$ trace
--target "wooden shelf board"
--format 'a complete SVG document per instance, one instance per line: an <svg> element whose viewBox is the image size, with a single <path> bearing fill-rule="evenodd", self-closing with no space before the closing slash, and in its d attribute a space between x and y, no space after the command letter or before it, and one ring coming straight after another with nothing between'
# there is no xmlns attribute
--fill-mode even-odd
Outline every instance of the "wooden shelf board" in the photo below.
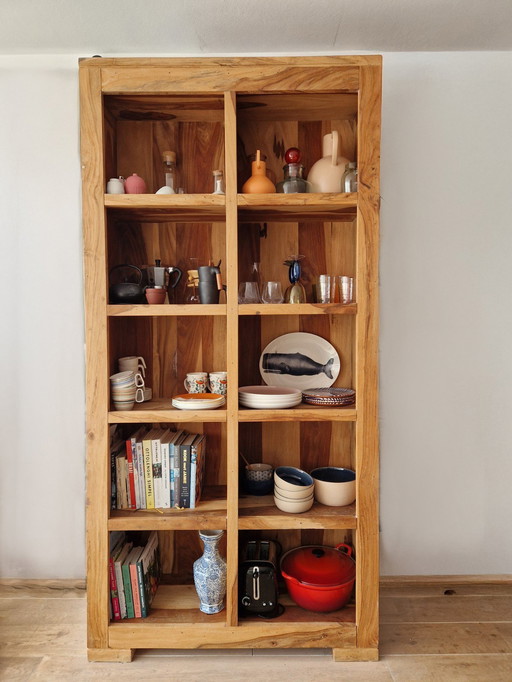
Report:
<svg viewBox="0 0 512 682"><path fill-rule="evenodd" d="M211 94L207 95L148 95L140 96L134 95L109 95L104 98L105 108L115 119L123 120L148 121L161 121L166 120L173 121L224 122L224 99L222 95Z"/></svg>
<svg viewBox="0 0 512 682"><path fill-rule="evenodd" d="M285 607L283 615L271 620L263 620L259 618L244 618L239 620L239 627L226 627L226 610L210 616L199 611L199 601L193 584L168 585L161 584L156 593L147 618L129 619L109 623L109 646L116 648L127 646L131 648L231 648L235 646L245 648L275 648L275 638L282 638L287 646L310 648L343 647L354 647L356 643L355 611L352 603L341 610L328 614L310 612L295 606L286 594L280 595L279 600Z"/></svg>
<svg viewBox="0 0 512 682"><path fill-rule="evenodd" d="M254 95L238 94L237 99L237 119L242 122L255 121L318 121L355 119L358 111L358 96L354 93L338 93L334 94L314 93L294 93L290 94L264 94Z"/></svg>
<svg viewBox="0 0 512 682"><path fill-rule="evenodd" d="M110 411L108 414L108 423L140 423L163 422L179 423L186 422L226 422L227 414L225 406L211 410L182 410L172 407L171 402L171 398L167 399L155 399L140 404L136 404L132 410L124 411Z"/></svg>
<svg viewBox="0 0 512 682"><path fill-rule="evenodd" d="M284 422L295 421L356 421L357 413L355 407L319 407L302 404L297 407L278 410L245 408L239 409L238 418L240 422L275 422L280 421Z"/></svg>
<svg viewBox="0 0 512 682"><path fill-rule="evenodd" d="M275 222L280 221L287 222L328 221L341 222L354 220L356 216L358 196L356 192L351 194L345 193L306 193L286 194L276 193L274 194L237 194L237 200L240 222Z"/></svg>
<svg viewBox="0 0 512 682"><path fill-rule="evenodd" d="M225 196L210 194L178 194L168 195L146 194L104 194L104 204L111 216L125 220L153 223L158 222L225 222Z"/></svg>
<svg viewBox="0 0 512 682"><path fill-rule="evenodd" d="M356 303L345 305L339 303L317 304L319 303L287 304L282 303L280 304L240 304L238 307L238 312L240 316L259 315L270 316L281 315L337 315L344 314L353 315L357 313L357 307Z"/></svg>
<svg viewBox="0 0 512 682"><path fill-rule="evenodd" d="M274 530L287 529L354 529L358 526L355 512L355 504L339 507L329 507L315 502L309 511L301 514L292 514L280 511L275 505L272 495L262 496L245 495L239 498L239 513L238 526L240 530L270 529Z"/></svg>
<svg viewBox="0 0 512 682"><path fill-rule="evenodd" d="M111 510L108 525L108 530L173 530L226 529L226 513L227 508L226 495L226 486L210 486L205 489L201 500L195 509L123 510Z"/></svg>
<svg viewBox="0 0 512 682"><path fill-rule="evenodd" d="M131 305L111 304L107 305L107 314L111 317L142 317L146 316L150 317L209 316L226 316L226 305L221 303L219 304L164 304L160 305L138 304Z"/></svg>

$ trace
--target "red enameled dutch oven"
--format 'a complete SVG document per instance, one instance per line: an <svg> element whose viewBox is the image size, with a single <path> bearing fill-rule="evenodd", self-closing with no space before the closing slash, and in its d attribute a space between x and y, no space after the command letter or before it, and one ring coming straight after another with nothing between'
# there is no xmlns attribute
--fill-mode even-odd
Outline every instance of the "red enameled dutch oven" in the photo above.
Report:
<svg viewBox="0 0 512 682"><path fill-rule="evenodd" d="M300 606L305 609L317 612L327 612L341 609L350 599L355 579L355 561L351 558L352 548L348 545L341 543L334 548L316 545L298 547L287 552L282 556L280 564L282 576L285 580L288 591L292 599Z"/></svg>

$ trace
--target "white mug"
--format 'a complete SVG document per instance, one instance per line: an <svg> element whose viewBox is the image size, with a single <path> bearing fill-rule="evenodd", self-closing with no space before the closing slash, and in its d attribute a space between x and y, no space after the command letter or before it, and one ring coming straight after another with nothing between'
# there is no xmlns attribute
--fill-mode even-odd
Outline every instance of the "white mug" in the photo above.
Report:
<svg viewBox="0 0 512 682"><path fill-rule="evenodd" d="M227 372L223 371L213 372L209 374L208 386L211 392L216 394L225 395L227 394Z"/></svg>
<svg viewBox="0 0 512 682"><path fill-rule="evenodd" d="M207 372L197 372L193 373L187 373L186 378L184 382L184 386L188 393L202 393L206 392L208 376Z"/></svg>

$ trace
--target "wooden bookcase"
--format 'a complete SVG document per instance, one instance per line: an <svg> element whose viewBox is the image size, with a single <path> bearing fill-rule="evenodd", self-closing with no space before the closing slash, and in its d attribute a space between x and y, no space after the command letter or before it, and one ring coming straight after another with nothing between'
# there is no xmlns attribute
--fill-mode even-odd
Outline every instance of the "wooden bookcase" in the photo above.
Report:
<svg viewBox="0 0 512 682"><path fill-rule="evenodd" d="M379 157L381 92L381 60L380 56L300 58L116 59L91 58L80 61L81 137L85 279L87 386L87 538L88 644L90 660L127 661L136 648L219 648L332 647L335 660L375 660L378 656L378 445L377 390ZM317 614L296 607L284 593L285 614L273 620L238 618L237 577L239 545L249 537L278 539L284 550L304 544L334 545L345 540L354 545L357 570L354 602L336 613ZM196 510L110 511L109 426L117 423L174 425L208 434L207 491ZM340 409L303 406L282 411L240 409L236 386L261 383L257 364L262 350L271 339L291 331L308 331L330 340L340 355L342 368L335 386L352 386L357 391L357 407ZM354 468L357 474L356 504L338 509L315 504L309 513L294 515L278 511L271 498L239 495L239 450L252 460L311 468L329 464ZM185 305L183 288L177 290L176 302L168 305L109 305L108 270L118 263L148 264L157 259L186 269L191 256L204 263L221 260L228 296L218 305ZM288 146L300 147L306 172L321 155L322 136L334 129L340 132L342 154L359 162L358 194L243 195L239 188L250 173L246 156L261 148L278 182L282 178L283 154ZM165 576L148 618L109 622L108 541L111 530L159 530ZM238 305L238 282L246 280L252 262L261 262L262 277L287 283L287 270L282 261L292 253L304 253L303 279L310 302L312 281L321 272L354 274L357 292L355 304ZM198 529L225 529L223 549L228 568L226 609L213 617L200 613L192 577L192 563L202 552ZM125 355L144 355L154 399L126 412L111 410L108 377L116 370L116 358ZM170 397L182 389L185 372L228 369L229 392L225 408L195 412L172 409ZM181 182L187 193L167 196L153 194L163 183L160 154L168 148L177 151ZM135 173L147 180L148 195L106 195L107 178ZM225 169L226 196L212 195L212 169Z"/></svg>

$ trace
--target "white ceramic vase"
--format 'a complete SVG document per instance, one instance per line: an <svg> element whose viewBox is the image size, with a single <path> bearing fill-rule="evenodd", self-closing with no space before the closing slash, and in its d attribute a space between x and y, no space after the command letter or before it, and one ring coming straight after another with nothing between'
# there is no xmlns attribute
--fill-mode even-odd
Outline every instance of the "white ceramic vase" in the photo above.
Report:
<svg viewBox="0 0 512 682"><path fill-rule="evenodd" d="M339 141L339 135L337 130L323 136L323 157L317 161L313 165L310 170L307 179L311 186L310 192L325 193L342 192L342 180L346 167L349 162L348 159L338 155Z"/></svg>

